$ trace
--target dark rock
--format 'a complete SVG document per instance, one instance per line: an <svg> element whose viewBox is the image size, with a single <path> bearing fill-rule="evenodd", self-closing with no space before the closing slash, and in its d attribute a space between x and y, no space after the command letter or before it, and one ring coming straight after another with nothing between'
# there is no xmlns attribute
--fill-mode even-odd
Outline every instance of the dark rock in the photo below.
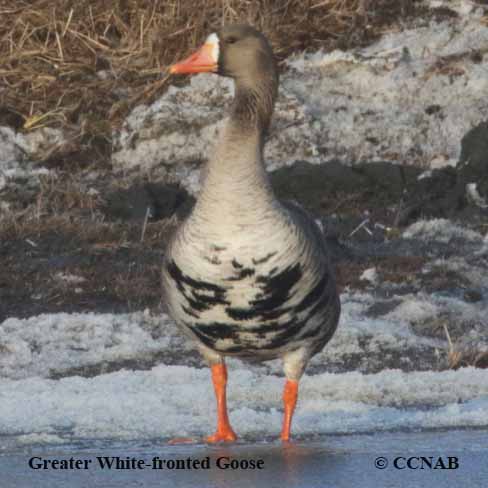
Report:
<svg viewBox="0 0 488 488"><path fill-rule="evenodd" d="M353 167L354 172L358 173L366 177L368 183L372 191L380 190L389 197L397 201L402 195L407 186L410 186L416 183L418 177L422 172L418 167L398 165L387 162L372 162L370 163L361 163Z"/></svg>
<svg viewBox="0 0 488 488"><path fill-rule="evenodd" d="M459 17L459 14L455 11L445 6L439 6L441 7L437 7L430 10L432 17L438 22L445 21L443 20L448 20Z"/></svg>
<svg viewBox="0 0 488 488"><path fill-rule="evenodd" d="M103 210L106 216L114 220L120 220L124 221L133 220L144 220L148 210L151 217L155 214L155 210L153 198L143 186L137 186L124 190L117 190L109 194L106 199L107 204Z"/></svg>
<svg viewBox="0 0 488 488"><path fill-rule="evenodd" d="M472 183L476 183L478 192L485 200L488 196L488 121L485 121L469 131L463 138L461 142L461 153L460 160L457 166L459 174L459 182L458 180L459 191L465 193L466 184Z"/></svg>
<svg viewBox="0 0 488 488"><path fill-rule="evenodd" d="M431 171L429 175L419 179L422 170L411 166L382 162L360 163L353 166L348 166L337 161L316 165L301 161L291 166L280 169L270 174L272 184L279 198L296 200L314 214L342 212L341 219L349 210L361 211L372 211L383 223L394 227L405 226L420 218L460 218L475 221L483 218L483 206L469 201L466 195L466 184L476 182L476 189L482 199L488 200L488 121L468 132L462 141L462 153L460 162L456 168L448 167ZM351 209L350 201L355 208ZM437 109L431 109L434 114ZM344 206L348 207L344 213Z"/></svg>
<svg viewBox="0 0 488 488"><path fill-rule="evenodd" d="M180 218L186 217L192 209L195 203L195 199L183 188L177 185L166 185L154 183L149 183L145 185L145 189L152 198L154 206L155 213L153 217L154 220L160 220L171 216L175 214Z"/></svg>
<svg viewBox="0 0 488 488"><path fill-rule="evenodd" d="M370 306L366 311L366 315L369 317L375 318L383 316L393 311L396 307L402 303L402 300L396 299L392 299L388 301L379 301Z"/></svg>
<svg viewBox="0 0 488 488"><path fill-rule="evenodd" d="M459 193L457 185L457 173L454 168L448 167L438 170L433 170L431 176L422 178L411 185L401 209L396 224L399 225L406 225L415 220L424 217L447 218L451 216L464 205L463 200L464 191Z"/></svg>
<svg viewBox="0 0 488 488"><path fill-rule="evenodd" d="M464 293L464 300L469 303L475 303L479 302L483 299L483 295L478 290L472 289L466 289Z"/></svg>
<svg viewBox="0 0 488 488"><path fill-rule="evenodd" d="M348 166L337 161L333 161L320 165L315 165L301 161L291 166L282 168L270 174L272 184L277 194L280 199L290 199L298 201L310 210L318 213L330 202L330 198L337 194L361 194L368 197L365 201L366 208L380 206L384 208L385 204L397 204L407 186L413 185L421 171L417 168L384 162L361 163L354 166Z"/></svg>
<svg viewBox="0 0 488 488"><path fill-rule="evenodd" d="M358 174L350 167L335 161L321 165L314 165L303 161L299 161L291 166L281 168L275 171L270 174L272 185L278 197L282 199L297 200L306 207L311 210L319 211L326 197L334 191L353 192L360 188L366 183L366 179L362 176Z"/></svg>
<svg viewBox="0 0 488 488"><path fill-rule="evenodd" d="M155 183L147 183L143 184L136 184L128 189L112 191L106 198L106 204L103 211L107 217L114 220L133 221L142 221L146 218L146 213L149 212L149 219L153 221L171 217L174 214L183 217L187 215L191 209L194 203L194 199L188 194L186 190L175 185L170 185Z"/></svg>
<svg viewBox="0 0 488 488"><path fill-rule="evenodd" d="M482 63L483 61L484 56L482 52L477 50L475 50L470 54L470 58L473 63L478 64Z"/></svg>
<svg viewBox="0 0 488 488"><path fill-rule="evenodd" d="M466 185L474 182L480 197L486 199L488 195L488 122L483 122L468 132L463 138L461 143L462 147L460 160L455 169L450 167L432 171L431 176L423 178L414 184L410 189L398 221L398 225L405 225L415 219L423 217L450 218L456 216L465 218L466 214L472 214L481 210L472 206L466 195Z"/></svg>
<svg viewBox="0 0 488 488"><path fill-rule="evenodd" d="M425 112L427 115L431 115L439 112L442 108L441 106L437 104L433 104L425 108Z"/></svg>
<svg viewBox="0 0 488 488"><path fill-rule="evenodd" d="M24 118L20 114L5 106L0 106L0 126L7 126L17 130L22 128L24 124Z"/></svg>

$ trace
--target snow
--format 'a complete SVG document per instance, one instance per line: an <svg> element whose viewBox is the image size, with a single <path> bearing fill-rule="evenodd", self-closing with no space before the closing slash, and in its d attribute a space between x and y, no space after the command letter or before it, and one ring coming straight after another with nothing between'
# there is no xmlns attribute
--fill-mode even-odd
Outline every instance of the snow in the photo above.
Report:
<svg viewBox="0 0 488 488"><path fill-rule="evenodd" d="M0 191L4 190L12 186L25 186L30 187L37 186L39 182L39 176L44 175L51 175L55 177L54 173L45 168L33 164L32 161L39 155L53 147L62 144L63 140L62 132L60 130L45 128L24 134L17 132L10 128L0 126Z"/></svg>
<svg viewBox="0 0 488 488"><path fill-rule="evenodd" d="M460 140L465 133L486 118L487 99L484 95L488 90L487 63L475 64L468 54L477 49L485 50L488 43L488 28L484 27L476 15L455 20L389 33L375 44L361 50L349 52L318 53L298 56L287 63L295 71L283 79L283 88L293 93L304 103L306 111L321 122L321 132L318 142L319 152L329 158L338 158L346 162L376 160L399 161L424 167L436 167L456 164L460 154ZM427 107L437 107L438 113L428 113Z"/></svg>
<svg viewBox="0 0 488 488"><path fill-rule="evenodd" d="M465 133L485 119L488 107L488 66L486 62L477 63L470 55L475 51L485 52L488 45L488 28L469 2L453 2L453 7L463 14L457 18L389 33L369 47L347 51L321 52L302 54L288 60L288 70L281 75L280 92L270 136L266 148L266 161L269 170L303 160L318 164L337 159L352 165L356 162L381 160L433 168L456 164L460 155L460 142ZM114 134L115 143L113 159L115 166L124 169L139 167L144 170L162 166L167 175L180 181L193 193L200 187L196 162L205 160L210 154L233 91L232 82L214 75L202 74L191 78L189 84L181 89L173 87L151 106L139 106L129 115L121 131Z"/></svg>
<svg viewBox="0 0 488 488"><path fill-rule="evenodd" d="M84 277L83 277L67 273L57 272L54 276L55 279L63 283L70 284L80 284L87 281Z"/></svg>
<svg viewBox="0 0 488 488"><path fill-rule="evenodd" d="M93 374L120 368L148 368L161 362L194 365L193 355L190 364L186 358L194 348L191 342L181 334L171 319L166 314L152 315L148 310L129 314L101 314L87 313L42 315L25 319L9 318L0 324L0 377L20 379L36 376L55 378L77 374ZM341 319L337 332L325 349L313 358L310 365L313 371L322 372L328 370L343 372L353 369L365 372L376 372L387 367L400 367L405 370L418 369L430 369L437 366L438 352L447 350L447 340L419 335L412 330L413 325L434 323L441 317L447 324L473 331L473 336L460 337L458 346L478 340L479 345L488 340L487 331L482 327L488 307L488 300L468 304L455 290L451 294L407 293L396 294L393 285L383 284L378 276L376 283L363 292L346 290L341 294L342 308ZM482 270L475 271L463 261L452 259L447 266L443 260L434 260L424 268L426 273L438 268L456 271L461 274L469 274L475 286L487 283ZM261 368L264 373L282 374L281 361L271 361ZM381 298L377 294L383 285L388 292L389 297Z"/></svg>
<svg viewBox="0 0 488 488"><path fill-rule="evenodd" d="M205 159L213 146L219 131L225 123L223 107L229 104L233 96L233 83L228 79L209 74L200 74L191 78L187 86L180 88L171 87L161 98L150 106L139 106L129 115L121 131L114 133L114 147L113 162L116 167L127 169L136 167L145 170L162 165L169 176L184 182L190 190L196 191L199 186L198 171L193 171L195 162ZM268 147L267 152L270 157L270 168L274 168L273 161L291 161L306 157L313 152L311 145L304 141L308 140L306 117L302 107L294 95L283 93L276 109L276 120Z"/></svg>
<svg viewBox="0 0 488 488"><path fill-rule="evenodd" d="M190 341L183 336L166 314L152 315L146 311L129 314L61 314L42 315L25 319L9 318L0 324L0 376L13 379L20 379L36 376L49 378L76 374L94 367L103 372L105 366L114 365L133 367L134 361L165 360L171 361L175 356L184 359L193 347ZM472 306L462 309L463 301L456 306L452 298L429 296L421 297L408 295L395 298L397 302L393 311L384 316L368 317L368 309L379 300L369 293L346 292L341 295L342 311L340 325L330 344L312 360L311 366L334 364L336 369L343 371L349 369L351 361L359 361L355 368L368 372L384 368L385 354L389 353L408 364L410 356L433 355L435 349L448 346L437 340L416 336L411 330L411 324L417 321L431 319L448 310L459 315L466 314L470 320L476 319ZM266 363L267 371L281 375L282 368L280 360Z"/></svg>
<svg viewBox="0 0 488 488"><path fill-rule="evenodd" d="M146 311L129 314L65 314L43 315L26 319L9 318L0 325L0 449L3 435L9 445L58 444L80 439L164 439L179 435L205 435L214 425L214 402L208 367L196 367L191 354L193 347L165 314L154 316ZM437 371L439 354L448 349L447 340L420 336L413 331L412 324L453 314L458 322L484 320L487 304L472 305L452 297L423 294L394 295L391 310L377 316L368 313L372 306L389 300L376 297L367 291L346 291L341 295L343 310L338 331L324 350L313 358L299 388L301 393L294 431L301 436L426 428L488 427L488 376L484 370L469 368L452 371ZM278 360L259 365L229 359L229 406L234 427L243 436L256 439L278 434L281 422L282 363ZM474 327L464 341L479 344L488 339Z"/></svg>
<svg viewBox="0 0 488 488"><path fill-rule="evenodd" d="M371 284L375 284L376 283L378 279L378 275L377 271L375 267L371 268L369 268L365 270L364 271L360 276L360 280L364 280L370 282Z"/></svg>
<svg viewBox="0 0 488 488"><path fill-rule="evenodd" d="M0 376L12 378L24 378L36 375L42 376L59 375L74 368L81 368L96 364L120 360L128 360L149 355L165 348L169 349L181 343L183 339L176 335L175 328L167 316L153 317L143 312L119 315L105 314L64 314L43 315L26 319L9 318L0 325ZM173 330L173 334L165 329Z"/></svg>
<svg viewBox="0 0 488 488"><path fill-rule="evenodd" d="M470 183L466 184L466 194L468 199L473 203L478 206L482 208L488 208L488 204L484 198L480 195L477 189L477 184L475 183Z"/></svg>
<svg viewBox="0 0 488 488"><path fill-rule="evenodd" d="M414 323L423 321L437 317L439 314L439 307L430 300L428 299L432 297L412 295L404 297L403 301L391 312L385 317L394 322L404 320L407 318L410 323Z"/></svg>
<svg viewBox="0 0 488 488"><path fill-rule="evenodd" d="M0 324L0 449L41 444L54 445L69 444L77 440L110 439L121 440L162 439L184 435L203 436L214 427L214 401L208 368L193 357L193 347L165 314L154 315L147 311L118 315L86 313L42 315L25 319L9 318ZM415 331L416 324L428 323L439 319L462 327L467 322L469 332L454 340L457 349L476 346L476 351L488 351L488 338L484 324L488 303L468 303L455 296L423 293L398 294L390 287L390 296L382 298L375 293L383 284L379 273L376 283L361 291L346 290L341 294L342 312L339 328L330 343L313 358L302 381L294 431L299 436L445 428L488 427L488 376L484 370L471 368L439 372L439 359L448 349L447 339L418 335ZM236 359L229 359L229 409L234 428L247 439L260 439L278 436L282 419L281 396L284 381L281 361L277 360L260 365L244 363ZM467 262L451 260L449 264L460 272ZM444 264L436 259L426 266L426 271ZM387 305L386 309L372 313L372 308ZM416 234L418 239L430 238L426 235Z"/></svg>
<svg viewBox="0 0 488 488"><path fill-rule="evenodd" d="M429 241L434 241L443 243L447 243L452 240L457 239L462 239L476 243L481 243L483 240L483 236L479 233L456 224L447 219L434 219L430 220L419 220L408 227L403 233L403 237L408 239L417 238L422 238Z"/></svg>
<svg viewBox="0 0 488 488"><path fill-rule="evenodd" d="M190 435L203 436L214 427L214 399L208 370L179 366L160 365L149 371L121 371L92 378L71 377L56 381L34 377L18 381L0 380L0 434L6 436L20 436L19 442L24 444L31 440L37 443L59 442L59 438L66 439L146 439ZM367 375L355 372L306 376L302 379L294 429L295 435L310 435L428 428L488 426L488 377L484 371L466 367L458 371L405 373L397 370L386 370L374 375ZM263 377L253 371L241 367L229 369L228 401L231 420L236 431L242 436L253 438L279 435L282 414L280 410L283 379L272 375Z"/></svg>

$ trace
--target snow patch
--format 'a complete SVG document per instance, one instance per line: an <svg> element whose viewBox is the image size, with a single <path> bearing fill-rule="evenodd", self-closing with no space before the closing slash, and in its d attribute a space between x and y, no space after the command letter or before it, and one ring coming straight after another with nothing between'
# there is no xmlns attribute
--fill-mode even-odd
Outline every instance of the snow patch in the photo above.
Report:
<svg viewBox="0 0 488 488"><path fill-rule="evenodd" d="M409 226L403 233L403 237L408 239L419 238L429 241L434 241L443 243L447 243L454 239L461 239L472 242L481 244L483 240L483 236L479 233L456 224L447 219L434 219L430 220L420 220Z"/></svg>
<svg viewBox="0 0 488 488"><path fill-rule="evenodd" d="M439 8L448 8L453 11L457 13L461 16L478 15L483 15L483 10L480 5L471 0L430 0L428 3L430 9Z"/></svg>
<svg viewBox="0 0 488 488"><path fill-rule="evenodd" d="M66 378L58 381L36 378L14 381L0 379L0 435L16 436L25 444L28 440L59 443L59 439L88 438L135 439L166 438L185 435L204 436L214 427L214 399L208 369L161 365L149 371L122 371L89 379L77 377ZM455 371L405 373L391 369L371 376L359 373L325 374L304 377L301 382L301 395L294 422L294 433L298 435L350 433L404 429L478 426L488 427L488 376L481 370L468 368ZM231 421L239 435L254 438L278 435L282 418L281 403L283 379L275 376L261 377L251 370L229 368L228 402Z"/></svg>
<svg viewBox="0 0 488 488"><path fill-rule="evenodd" d="M377 271L375 267L371 268L369 268L365 270L364 271L361 275L359 280L362 280L370 282L371 284L375 284L376 283L378 279L378 275Z"/></svg>
<svg viewBox="0 0 488 488"><path fill-rule="evenodd" d="M63 283L70 284L80 284L86 282L86 278L68 273L65 273L59 272L54 275L55 279Z"/></svg>
<svg viewBox="0 0 488 488"><path fill-rule="evenodd" d="M0 126L0 191L5 190L12 186L21 186L34 187L39 184L39 176L44 175L52 175L54 178L54 173L45 168L34 165L31 161L36 159L37 156L55 146L62 144L64 139L61 131L56 129L45 128L24 134L17 132L10 128Z"/></svg>
<svg viewBox="0 0 488 488"><path fill-rule="evenodd" d="M337 159L347 163L381 160L431 167L454 166L459 159L461 139L468 130L485 120L488 109L488 63L476 63L470 54L475 50L486 51L488 44L488 29L475 13L469 14L466 8L467 2L458 2L464 15L441 23L389 33L376 43L367 48L327 53L302 54L288 60L289 70L282 75L279 95L265 157L268 170L292 164L297 160L306 160L316 164ZM209 158L223 120L224 108L228 106L233 95L233 86L230 80L207 74L202 74L191 78L189 85L182 88L173 87L151 106L138 106L127 119L121 131L114 134L114 163L121 168L140 167L145 170L162 164L168 174L181 181L193 192L198 191L199 181L191 164Z"/></svg>
<svg viewBox="0 0 488 488"><path fill-rule="evenodd" d="M142 358L181 344L183 338L178 335L172 322L166 315L156 317L140 312L132 314L113 315L109 314L65 314L42 315L25 319L10 318L0 324L0 376L12 378L24 378L37 375L41 376L60 375L69 370L102 363Z"/></svg>
<svg viewBox="0 0 488 488"><path fill-rule="evenodd" d="M138 106L127 118L121 131L114 134L114 146L113 163L119 167L148 169L161 164L170 176L184 182L189 190L195 192L199 187L198 170L194 169L195 163L207 159L218 137L219 132L225 123L223 107L230 104L234 91L233 83L228 79L209 74L200 74L191 78L189 85L182 88L171 87L161 98L150 106ZM267 147L269 169L279 167L284 163L309 157L315 150L314 135L308 133L308 122L302 106L295 96L284 92L280 98L275 111L275 121Z"/></svg>
<svg viewBox="0 0 488 488"><path fill-rule="evenodd" d="M195 349L195 345L182 334L171 319L166 315L153 316L148 313L140 312L131 314L65 314L42 315L25 319L10 318L0 324L0 376L17 379L35 376L57 377L80 373L85 369L95 366L102 371L110 364L145 364L152 358L171 358L177 356L184 360L188 352ZM332 340L323 351L312 359L311 365L331 365L342 371L350 367L350 361L357 361L356 368L366 371L383 369L386 352L406 362L413 352L433 354L434 348L442 346L438 341L417 336L410 330L410 324L419 317L415 296L405 298L404 313L400 312L397 319L367 317L366 311L377 301L370 293L346 293L342 294L342 311L340 325ZM264 370L278 374L282 372L281 360L265 363ZM435 310L435 306L426 304L424 311ZM239 365L239 359L231 361Z"/></svg>
<svg viewBox="0 0 488 488"><path fill-rule="evenodd" d="M432 297L412 296L408 296L391 312L385 317L392 321L407 320L411 323L423 321L437 317L439 313L439 307L434 304L428 299Z"/></svg>
<svg viewBox="0 0 488 488"><path fill-rule="evenodd" d="M311 55L300 55L287 61L295 71L283 78L283 88L296 95L305 104L306 112L324 123L317 149L328 159L341 159L347 163L362 160L383 160L432 167L455 165L460 155L460 140L467 131L486 119L487 100L484 95L488 90L488 65L484 63L477 64L469 57L473 50L486 51L488 44L488 28L474 15L444 22L388 34L375 44L366 48L349 52L316 53Z"/></svg>
<svg viewBox="0 0 488 488"><path fill-rule="evenodd" d="M130 314L63 314L43 315L26 319L9 318L0 324L0 376L17 380L34 376L49 377L61 377L75 374L90 375L105 371L127 367L141 369L163 362L170 364L194 364L195 358L203 365L192 341L186 338L166 314L155 316L146 311ZM488 338L482 326L488 302L468 303L459 297L436 294L404 294L396 296L392 288L390 299L382 299L370 293L344 291L341 296L342 310L339 327L329 344L310 361L310 372L334 371L341 372L353 369L364 372L376 372L389 367L400 367L408 371L414 369L425 370L438 366L438 351L447 351L448 345L443 335L442 340L416 334L411 325L433 321L441 317L471 331L460 340L457 345L477 343L477 351ZM252 369L263 373L282 374L282 364L279 359L258 365L247 365ZM387 306L382 313L370 313L371 308ZM236 359L229 359L229 364L242 364ZM472 279L486 280L480 271L480 276Z"/></svg>

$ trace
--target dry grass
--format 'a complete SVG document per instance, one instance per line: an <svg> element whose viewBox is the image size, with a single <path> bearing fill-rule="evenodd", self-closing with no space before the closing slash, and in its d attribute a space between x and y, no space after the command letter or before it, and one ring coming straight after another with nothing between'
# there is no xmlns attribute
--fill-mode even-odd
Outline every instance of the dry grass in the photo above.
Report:
<svg viewBox="0 0 488 488"><path fill-rule="evenodd" d="M38 199L38 203L28 206L23 212L7 213L0 219L0 236L3 241L26 241L35 249L39 241L43 242L51 236L56 234L60 239L60 246L69 247L67 242L76 242L82 246L86 246L94 252L112 251L123 248L156 249L164 248L165 243L174 230L176 223L176 219L172 218L150 223L123 223L105 222L99 213L89 209L90 216L82 212L78 205L70 211L66 210L62 213L53 213L53 202L47 199ZM62 194L55 197L62 199ZM80 195L78 204L82 201ZM73 198L78 200L78 195Z"/></svg>
<svg viewBox="0 0 488 488"><path fill-rule="evenodd" d="M412 13L415 5L414 0L182 0L101 0L94 2L87 0L0 0L0 120L5 118L26 131L41 126L59 126L75 128L80 139L100 135L108 135L110 130L133 105L151 98L162 90L167 83L166 69L169 64L187 54L210 32L229 22L249 22L265 32L271 40L280 59L297 50L340 47L363 44L372 40L387 26Z"/></svg>
<svg viewBox="0 0 488 488"><path fill-rule="evenodd" d="M488 351L482 351L482 352L473 350L467 351L461 351L456 348L452 340L447 326L443 324L445 334L449 345L447 357L448 368L456 370L462 367L472 366L479 368L488 368Z"/></svg>
<svg viewBox="0 0 488 488"><path fill-rule="evenodd" d="M154 222L115 222L107 221L103 211L106 202L101 193L88 191L82 176L69 174L69 172L61 172L58 176L42 176L39 181L39 188L32 202L23 208L15 211L0 213L0 241L31 241L34 248L38 242L53 234L64 237L68 241L78 241L80 245L87 245L95 251L114 250L125 247L160 248L175 227L177 220L176 216Z"/></svg>

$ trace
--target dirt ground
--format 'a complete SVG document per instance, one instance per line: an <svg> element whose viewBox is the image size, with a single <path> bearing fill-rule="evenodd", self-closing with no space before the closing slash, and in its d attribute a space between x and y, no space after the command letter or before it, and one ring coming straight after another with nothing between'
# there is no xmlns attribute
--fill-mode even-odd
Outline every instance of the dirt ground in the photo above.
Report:
<svg viewBox="0 0 488 488"><path fill-rule="evenodd" d="M109 172L106 180L99 179L96 184L103 194L92 197L72 190L80 186L70 178L44 183L44 192L36 207L28 206L22 219L12 218L2 221L0 257L0 321L10 316L23 317L44 313L85 311L120 312L161 308L160 269L163 260L165 244L177 224L188 212L195 200L184 190L175 186L141 180L122 186L112 184ZM438 189L426 194L424 180L417 179L420 170L392 165L388 163L358 166L353 169L339 164L321 166L299 163L270 174L276 192L280 198L298 200L323 224L336 263L339 287L361 288L367 284L359 278L366 268L376 267L383 280L395 283L421 283L423 288L438 290L459 286L469 289L469 284L456 275L432 276L430 282L421 271L426 260L432 258L420 244L406 249L401 234L405 226L422 217L441 217L462 220L463 225L486 233L486 210L457 199L455 180L460 177L447 168L433 176L430 187ZM448 251L438 248L439 256ZM448 253L456 254L456 247Z"/></svg>

